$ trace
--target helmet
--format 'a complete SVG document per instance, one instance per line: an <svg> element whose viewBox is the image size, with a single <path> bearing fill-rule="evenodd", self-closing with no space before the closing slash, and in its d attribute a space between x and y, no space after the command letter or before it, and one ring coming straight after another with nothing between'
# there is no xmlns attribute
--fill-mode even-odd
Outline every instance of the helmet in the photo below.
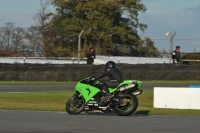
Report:
<svg viewBox="0 0 200 133"><path fill-rule="evenodd" d="M108 61L105 65L105 71L107 71L107 69L114 68L116 68L116 66L115 62L111 61Z"/></svg>
<svg viewBox="0 0 200 133"><path fill-rule="evenodd" d="M179 49L180 47L181 46L177 46L175 47Z"/></svg>

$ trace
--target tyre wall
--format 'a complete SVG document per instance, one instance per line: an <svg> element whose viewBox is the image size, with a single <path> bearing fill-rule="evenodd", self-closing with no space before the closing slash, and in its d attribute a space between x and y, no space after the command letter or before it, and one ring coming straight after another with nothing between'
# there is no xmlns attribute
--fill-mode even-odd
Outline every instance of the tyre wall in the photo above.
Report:
<svg viewBox="0 0 200 133"><path fill-rule="evenodd" d="M35 65L19 64L12 65L10 64L0 64L0 81L78 81L86 77L94 75L94 76L99 74L100 73L104 70L104 65L71 65L73 64L65 65L48 65L50 64L45 65L33 64ZM118 64L118 66L122 71L124 79L128 79L149 80L199 80L200 78L200 65L190 65L176 64L178 65L170 64L148 64L134 65Z"/></svg>

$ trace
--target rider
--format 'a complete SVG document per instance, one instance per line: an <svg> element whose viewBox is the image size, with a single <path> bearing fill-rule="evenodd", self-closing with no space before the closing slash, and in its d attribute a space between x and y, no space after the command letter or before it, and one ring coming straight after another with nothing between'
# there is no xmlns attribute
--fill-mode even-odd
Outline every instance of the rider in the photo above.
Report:
<svg viewBox="0 0 200 133"><path fill-rule="evenodd" d="M123 83L123 79L121 71L118 67L117 69L116 66L115 62L111 61L108 61L105 65L105 72L100 73L99 75L94 78L91 79L93 80L97 80L106 76L109 76L110 80L107 80L101 81L102 85L102 90L104 94L104 96L100 99L103 101L107 100L111 95L109 94L108 87L113 88L117 87L122 81Z"/></svg>

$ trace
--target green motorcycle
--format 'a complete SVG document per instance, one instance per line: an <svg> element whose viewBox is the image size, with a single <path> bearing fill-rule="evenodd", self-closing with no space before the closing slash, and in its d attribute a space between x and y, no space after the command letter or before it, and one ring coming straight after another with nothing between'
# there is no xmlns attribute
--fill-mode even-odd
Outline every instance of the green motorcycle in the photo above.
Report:
<svg viewBox="0 0 200 133"><path fill-rule="evenodd" d="M121 83L118 87L114 88L108 88L109 90L110 95L109 99L105 101L101 101L101 97L103 96L103 93L100 88L101 88L102 84L100 81L91 81L92 77L88 77L78 82L75 87L75 94L70 98L69 99L66 104L66 111L70 114L79 114L82 112L90 113L91 112L105 112L103 113L111 112L115 112L117 115L122 116L126 116L130 115L134 113L138 106L138 100L136 96L142 93L142 90L139 89L143 86L143 82L138 80L126 80Z"/></svg>

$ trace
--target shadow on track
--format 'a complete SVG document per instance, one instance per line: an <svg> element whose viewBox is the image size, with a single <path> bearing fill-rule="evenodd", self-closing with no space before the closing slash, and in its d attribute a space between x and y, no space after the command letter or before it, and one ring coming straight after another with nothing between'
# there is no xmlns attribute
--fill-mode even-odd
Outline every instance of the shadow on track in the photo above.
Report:
<svg viewBox="0 0 200 133"><path fill-rule="evenodd" d="M118 116L116 113L112 112L107 113L101 112L84 112L80 114L77 115L93 115L100 116L98 115L107 116ZM137 111L131 115L127 116L124 117L137 116L151 116L149 114L149 110L139 110L141 111Z"/></svg>

